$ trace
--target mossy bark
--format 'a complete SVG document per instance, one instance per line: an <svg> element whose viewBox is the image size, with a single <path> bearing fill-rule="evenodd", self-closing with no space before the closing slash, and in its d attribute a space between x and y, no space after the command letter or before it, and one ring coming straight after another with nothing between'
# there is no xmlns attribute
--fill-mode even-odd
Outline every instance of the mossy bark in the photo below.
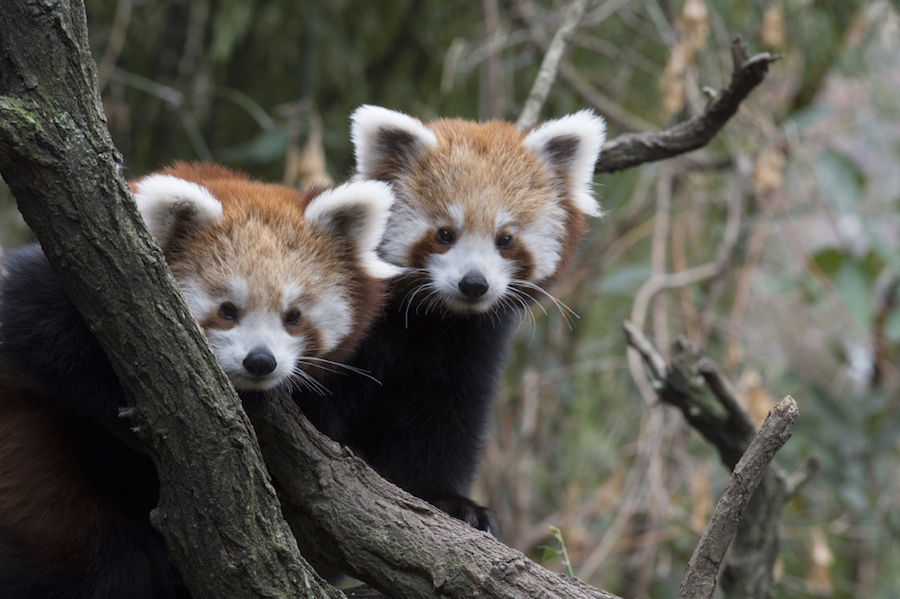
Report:
<svg viewBox="0 0 900 599"><path fill-rule="evenodd" d="M0 13L0 172L18 200L21 213L37 235L58 277L109 355L133 403L127 412L158 467L162 501L151 519L165 536L171 557L195 596L241 598L342 595L322 582L300 556L261 459L255 433L169 273L160 250L146 230L118 169L120 160L108 134L96 84L95 68L89 52L83 4L64 0L8 0Z"/></svg>

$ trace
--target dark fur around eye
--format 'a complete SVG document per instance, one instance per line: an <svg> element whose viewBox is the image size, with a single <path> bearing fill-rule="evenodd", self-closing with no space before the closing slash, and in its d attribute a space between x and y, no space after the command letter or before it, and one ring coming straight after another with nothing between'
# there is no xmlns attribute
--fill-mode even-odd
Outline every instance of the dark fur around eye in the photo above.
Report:
<svg viewBox="0 0 900 599"><path fill-rule="evenodd" d="M238 309L232 302L226 302L220 305L220 314L223 319L230 320L236 320L238 316Z"/></svg>
<svg viewBox="0 0 900 599"><path fill-rule="evenodd" d="M455 236L452 230L446 228L438 229L437 236L438 241L443 244L452 244L455 240Z"/></svg>

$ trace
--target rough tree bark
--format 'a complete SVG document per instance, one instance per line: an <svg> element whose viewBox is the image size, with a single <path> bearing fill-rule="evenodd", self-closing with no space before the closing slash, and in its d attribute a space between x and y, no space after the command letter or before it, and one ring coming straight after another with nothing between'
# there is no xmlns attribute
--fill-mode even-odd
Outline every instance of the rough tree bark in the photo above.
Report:
<svg viewBox="0 0 900 599"><path fill-rule="evenodd" d="M166 539L170 554L195 597L339 596L301 559L293 535L283 519L249 420L176 287L158 247L146 230L117 168L121 161L108 133L96 83L96 70L88 48L85 12L81 2L27 0L4 2L0 15L0 173L15 194L22 214L37 235L66 292L70 295L109 355L134 405L128 412L156 464L161 482L160 506L151 517Z"/></svg>
<svg viewBox="0 0 900 599"><path fill-rule="evenodd" d="M684 341L677 341L672 350L672 356L668 364L642 333L627 321L624 326L629 345L640 353L660 400L681 410L686 420L718 450L722 463L730 470L734 470L756 435L756 430L741 402L713 362L695 355ZM773 588L773 567L778 556L780 519L785 505L816 471L818 464L814 459L808 461L789 476L773 465L766 469L744 512L721 577L722 590L728 599L765 599L772 596Z"/></svg>
<svg viewBox="0 0 900 599"><path fill-rule="evenodd" d="M120 160L108 136L96 86L96 73L88 49L83 5L65 0L9 0L0 13L0 172L19 200L22 213L40 239L58 275L111 358L134 404L128 412L158 466L162 487L162 502L152 518L167 539L172 557L197 597L340 596L339 592L323 586L297 552L295 540L285 524L259 453L256 435L173 283L160 253L143 226L117 169ZM263 405L253 416L266 460L280 488L280 498L301 545L321 556L324 564L346 569L393 597L447 596L608 598L612 595L548 571L482 533L475 531L383 481L361 462L311 428L286 398ZM0 385L29 385L17 367L9 368L0 351ZM644 161L665 157L655 150Z"/></svg>

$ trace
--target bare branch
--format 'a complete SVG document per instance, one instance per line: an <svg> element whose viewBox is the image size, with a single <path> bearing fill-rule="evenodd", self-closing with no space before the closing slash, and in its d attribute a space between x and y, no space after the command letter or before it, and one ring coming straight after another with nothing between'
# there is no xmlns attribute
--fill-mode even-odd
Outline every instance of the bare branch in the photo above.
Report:
<svg viewBox="0 0 900 599"><path fill-rule="evenodd" d="M521 114L516 124L519 130L526 130L530 128L537 122L540 111L544 104L556 77L558 66L563 54L574 38L574 32L584 13L589 0L574 0L570 6L562 24L557 31L545 56L540 69Z"/></svg>
<svg viewBox="0 0 900 599"><path fill-rule="evenodd" d="M629 133L621 135L605 144L595 167L595 173L611 173L639 165L672 157L707 145L737 111L741 103L764 78L770 65L781 57L767 53L761 53L735 65L730 84L707 105L703 113L667 129L650 133ZM746 54L746 47L739 37L732 42L733 55Z"/></svg>
<svg viewBox="0 0 900 599"><path fill-rule="evenodd" d="M706 358L700 358L697 363L697 368L706 384L729 414L731 418L746 422L749 426L751 422L749 414L730 383L723 375L721 371L713 361Z"/></svg>
<svg viewBox="0 0 900 599"><path fill-rule="evenodd" d="M788 430L798 415L797 403L788 395L770 413L756 437L738 463L711 517L709 524L691 558L678 595L679 599L712 598L716 589L720 565L733 538L749 501L775 454L790 437Z"/></svg>
<svg viewBox="0 0 900 599"><path fill-rule="evenodd" d="M640 131L649 130L655 128L652 124L629 112L592 85L567 61L563 58L560 62L558 69L558 77L576 93L581 97L582 102L604 116L611 123L623 131ZM540 28L533 18L534 8L531 3L520 0L512 0L510 12L513 20L517 22L527 31L530 44L537 50L546 54L549 48L541 33ZM614 3L606 2L603 6L615 11L619 7Z"/></svg>
<svg viewBox="0 0 900 599"><path fill-rule="evenodd" d="M673 343L671 362L665 365L659 353L639 330L630 323L625 323L628 345L639 353L650 371L659 400L679 408L687 421L717 449L724 465L730 469L735 468L755 437L755 428L730 385L710 361L696 357L684 341ZM815 464L809 461L805 467L786 477L770 463L745 509L720 580L725 597L732 599L744 598L765 599L772 595L773 567L778 555L780 517L787 501L815 471Z"/></svg>
<svg viewBox="0 0 900 599"><path fill-rule="evenodd" d="M281 491L285 512L305 555L317 555L326 561L318 565L344 570L394 598L407 598L433 596L525 599L536 596L565 599L614 599L613 595L561 575L550 572L509 547L385 481L349 451L322 435L309 423L289 397L273 398L247 410L259 435L264 458ZM340 505L340 510L316 508L325 505Z"/></svg>
<svg viewBox="0 0 900 599"><path fill-rule="evenodd" d="M623 328L626 334L627 344L638 352L650 370L655 383L661 384L664 380L666 376L666 365L665 361L656 349L642 333L629 321L623 322Z"/></svg>

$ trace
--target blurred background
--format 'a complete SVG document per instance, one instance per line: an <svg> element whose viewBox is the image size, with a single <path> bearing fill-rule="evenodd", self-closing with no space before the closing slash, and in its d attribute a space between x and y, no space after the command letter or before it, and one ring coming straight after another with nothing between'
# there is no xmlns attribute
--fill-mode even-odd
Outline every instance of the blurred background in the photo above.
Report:
<svg viewBox="0 0 900 599"><path fill-rule="evenodd" d="M596 178L596 189L609 215L595 222L571 274L553 293L579 316L572 323L552 305L535 308L519 329L475 495L497 513L503 541L561 571L560 537L575 575L626 598L675 598L685 566L728 476L713 450L685 424L680 413L655 401L639 368L629 368L622 329L624 319L634 320L663 352L680 337L721 365L758 421L786 394L796 398L801 414L776 462L789 471L811 455L822 460L820 473L786 506L775 597L898 597L900 583L900 365L897 360L900 337L900 18L897 5L883 0L594 0L589 6L541 118L548 119L590 106L608 119L610 139L624 132L657 130L700 112L712 91L728 85L732 69L730 40L740 34L750 49L784 55L709 147L675 159ZM516 119L567 3L550 0L395 0L389 3L341 0L87 0L89 27L109 127L132 178L179 159L212 159L272 181L301 186L348 178L352 168L348 114L362 103L378 104L429 119L440 116ZM7 189L0 190L0 248L17 247L31 238ZM709 275L652 297L646 294L649 279L708 265Z"/></svg>

